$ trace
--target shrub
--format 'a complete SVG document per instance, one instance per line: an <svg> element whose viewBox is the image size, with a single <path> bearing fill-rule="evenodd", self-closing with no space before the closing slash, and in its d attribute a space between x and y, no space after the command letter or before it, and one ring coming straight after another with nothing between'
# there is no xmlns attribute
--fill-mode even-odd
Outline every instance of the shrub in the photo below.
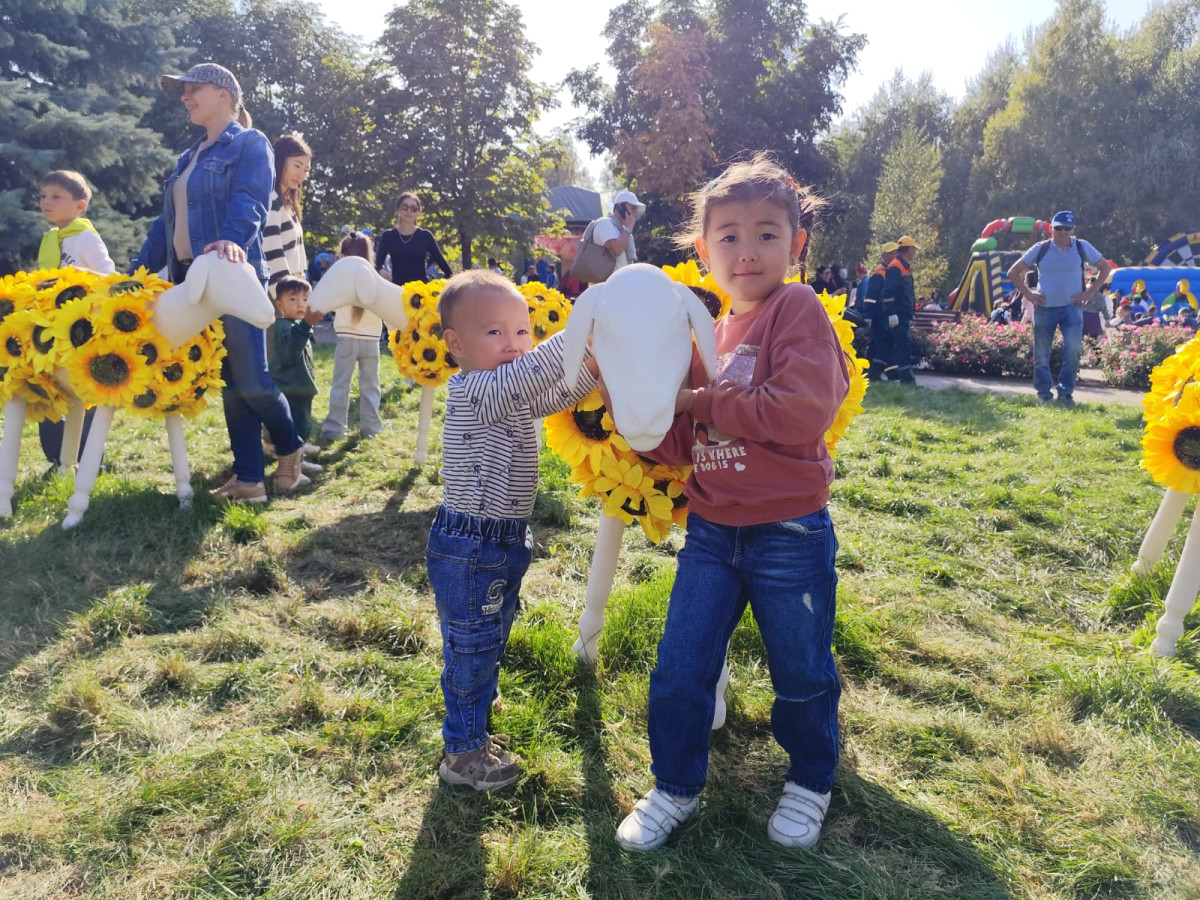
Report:
<svg viewBox="0 0 1200 900"><path fill-rule="evenodd" d="M932 371L952 374L994 376L1010 375L1026 378L1032 376L1033 334L1030 325L993 325L982 317L967 316L959 323L941 323L927 335L914 336L914 356L921 358ZM1062 339L1057 334L1051 355L1051 368L1056 369L1062 362Z"/></svg>
<svg viewBox="0 0 1200 900"><path fill-rule="evenodd" d="M1185 328L1162 325L1149 325L1137 327L1122 327L1109 331L1096 348L1096 360L1098 367L1102 369L1105 382L1112 386L1148 390L1150 386L1150 372L1174 353L1177 347L1195 337L1194 333Z"/></svg>

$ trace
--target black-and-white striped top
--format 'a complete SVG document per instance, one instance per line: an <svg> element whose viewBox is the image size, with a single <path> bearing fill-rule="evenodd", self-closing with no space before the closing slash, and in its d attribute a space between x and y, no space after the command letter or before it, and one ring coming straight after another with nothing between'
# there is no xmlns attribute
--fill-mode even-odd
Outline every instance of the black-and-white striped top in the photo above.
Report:
<svg viewBox="0 0 1200 900"><path fill-rule="evenodd" d="M564 384L562 334L558 334L543 342L531 352L492 371L458 372L449 378L442 451L443 504L453 510L478 517L515 519L528 518L533 509L538 482L539 443L532 421L569 407L593 390L597 381L583 367L574 392Z"/></svg>
<svg viewBox="0 0 1200 900"><path fill-rule="evenodd" d="M284 206L280 194L273 193L271 206L263 231L263 254L270 272L268 293L274 299L276 284L285 277L292 276L305 278L308 266L303 240L303 231L301 225L290 208Z"/></svg>

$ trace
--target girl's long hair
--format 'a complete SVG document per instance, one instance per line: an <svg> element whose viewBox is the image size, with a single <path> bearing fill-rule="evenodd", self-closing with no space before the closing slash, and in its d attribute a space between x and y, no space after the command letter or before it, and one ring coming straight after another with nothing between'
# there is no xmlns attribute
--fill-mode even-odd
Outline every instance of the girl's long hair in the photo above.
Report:
<svg viewBox="0 0 1200 900"><path fill-rule="evenodd" d="M373 264L374 260L374 254L371 242L366 235L359 231L353 231L346 235L341 241L339 248L340 257L355 256L363 257ZM357 305L352 308L351 315L351 321L356 324L362 319L363 308Z"/></svg>
<svg viewBox="0 0 1200 900"><path fill-rule="evenodd" d="M298 188L285 191L282 186L282 178L288 159L300 156L312 156L311 149L300 135L292 133L281 136L274 144L274 163L276 175L275 189L281 198L283 205L292 211L298 221L302 221L302 210L300 190Z"/></svg>

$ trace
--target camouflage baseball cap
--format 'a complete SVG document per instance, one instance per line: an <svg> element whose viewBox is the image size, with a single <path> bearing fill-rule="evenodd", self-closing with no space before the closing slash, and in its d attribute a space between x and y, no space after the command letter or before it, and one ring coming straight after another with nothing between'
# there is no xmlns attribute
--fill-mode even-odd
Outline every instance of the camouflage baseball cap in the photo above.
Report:
<svg viewBox="0 0 1200 900"><path fill-rule="evenodd" d="M183 96L185 83L207 83L230 92L236 107L241 105L242 93L239 83L232 72L220 65L213 63L201 63L190 68L184 76L163 75L159 78L163 92L173 99L179 99Z"/></svg>

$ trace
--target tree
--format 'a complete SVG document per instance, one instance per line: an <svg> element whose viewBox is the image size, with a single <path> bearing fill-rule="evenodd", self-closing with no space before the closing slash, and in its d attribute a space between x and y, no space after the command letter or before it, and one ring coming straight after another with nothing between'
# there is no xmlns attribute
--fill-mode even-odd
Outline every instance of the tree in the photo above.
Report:
<svg viewBox="0 0 1200 900"><path fill-rule="evenodd" d="M919 295L943 284L947 275L947 261L939 250L940 216L938 198L943 171L940 151L930 139L915 127L907 126L885 157L871 214L872 245L869 258L879 258L882 244L903 235L912 236L921 248L913 266L914 284Z"/></svg>
<svg viewBox="0 0 1200 900"><path fill-rule="evenodd" d="M528 242L547 220L548 202L531 129L535 119L553 103L548 91L528 78L535 47L525 36L519 10L503 0L410 0L390 12L381 44L389 83L380 97L377 123L385 145L386 158L397 184L419 189L432 199L429 219L456 234L463 267L471 266L474 242L483 238L491 245L520 241Z"/></svg>
<svg viewBox="0 0 1200 900"><path fill-rule="evenodd" d="M35 261L41 234L48 226L34 209L39 176L55 168L78 169L96 190L88 211L119 266L129 259L144 237L144 220L161 194L162 171L170 166L171 156L157 133L141 124L161 72L173 70L180 56L166 16L137 9L122 0L6 0L0 19L0 136L0 232L6 236L0 247L0 274L27 267Z"/></svg>

